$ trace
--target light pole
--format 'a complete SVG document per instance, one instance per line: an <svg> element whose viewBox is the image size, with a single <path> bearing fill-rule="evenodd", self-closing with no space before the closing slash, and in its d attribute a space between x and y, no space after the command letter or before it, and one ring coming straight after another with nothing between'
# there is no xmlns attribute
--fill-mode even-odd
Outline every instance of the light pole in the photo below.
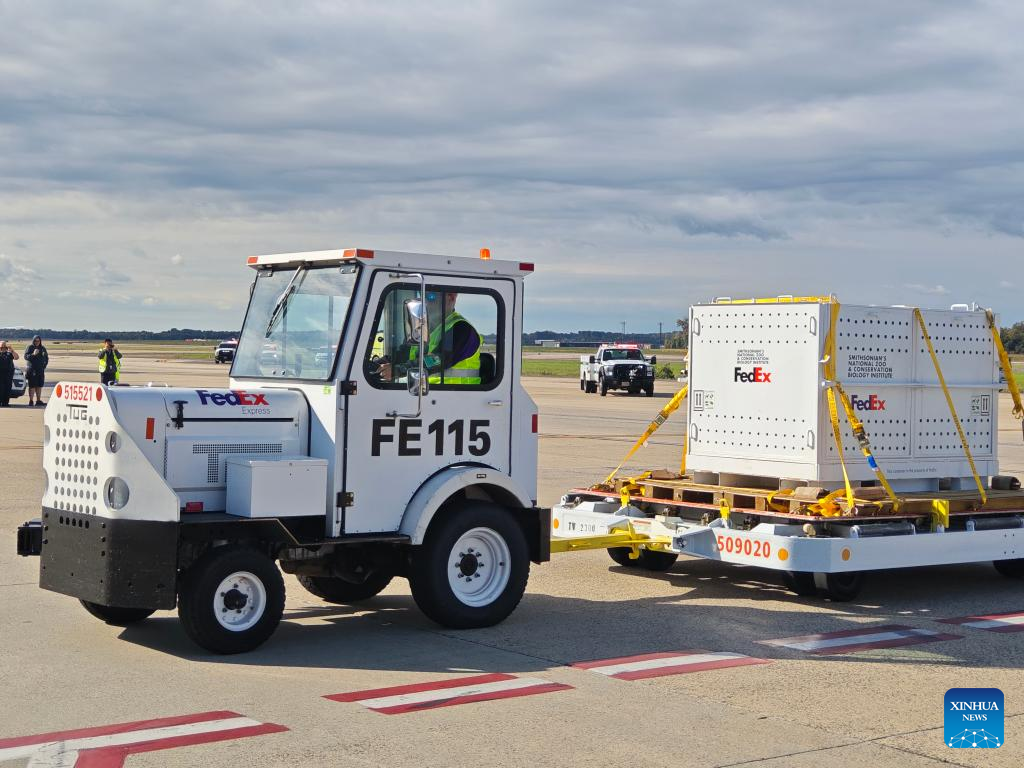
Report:
<svg viewBox="0 0 1024 768"><path fill-rule="evenodd" d="M662 328L663 324L662 321L658 321L659 329L659 349L665 348L664 347L663 331Z"/></svg>
<svg viewBox="0 0 1024 768"><path fill-rule="evenodd" d="M621 321L622 330L623 342L625 339L626 327L626 323L625 321Z"/></svg>

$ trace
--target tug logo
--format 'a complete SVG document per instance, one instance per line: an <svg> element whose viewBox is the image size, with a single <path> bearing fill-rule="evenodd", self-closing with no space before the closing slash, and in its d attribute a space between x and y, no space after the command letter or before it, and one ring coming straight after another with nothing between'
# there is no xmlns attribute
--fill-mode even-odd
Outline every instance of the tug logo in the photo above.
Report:
<svg viewBox="0 0 1024 768"><path fill-rule="evenodd" d="M771 383L772 372L765 369L760 366L756 366L751 369L746 370L738 366L734 368L734 382L753 383Z"/></svg>
<svg viewBox="0 0 1024 768"><path fill-rule="evenodd" d="M853 409L860 411L882 411L886 410L885 405L885 401L872 394L863 399L855 394L854 394L850 396L850 402Z"/></svg>
<svg viewBox="0 0 1024 768"><path fill-rule="evenodd" d="M269 406L265 395L261 393L248 393L242 390L234 390L225 394L219 393L212 393L206 390L196 390L203 406L209 403L219 406L227 405L236 406Z"/></svg>

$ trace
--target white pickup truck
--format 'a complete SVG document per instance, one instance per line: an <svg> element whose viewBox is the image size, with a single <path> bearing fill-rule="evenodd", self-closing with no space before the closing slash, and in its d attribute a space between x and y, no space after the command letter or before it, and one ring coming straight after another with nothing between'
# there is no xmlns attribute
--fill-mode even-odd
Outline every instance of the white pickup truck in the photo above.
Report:
<svg viewBox="0 0 1024 768"><path fill-rule="evenodd" d="M580 389L587 393L599 392L604 397L609 389L627 390L631 395L644 391L649 398L654 395L654 385L656 357L646 358L637 344L603 344L598 349L596 354L580 357Z"/></svg>

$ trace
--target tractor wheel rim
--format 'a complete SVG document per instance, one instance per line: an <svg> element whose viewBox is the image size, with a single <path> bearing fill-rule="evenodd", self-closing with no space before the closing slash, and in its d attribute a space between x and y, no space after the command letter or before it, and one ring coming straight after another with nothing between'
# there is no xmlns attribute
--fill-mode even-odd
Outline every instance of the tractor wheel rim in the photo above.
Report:
<svg viewBox="0 0 1024 768"><path fill-rule="evenodd" d="M266 589L261 579L252 573L245 571L238 571L223 579L215 591L213 598L213 610L218 623L227 630L237 632L249 630L257 624L265 612L267 601Z"/></svg>
<svg viewBox="0 0 1024 768"><path fill-rule="evenodd" d="M500 597L509 582L511 569L511 556L507 542L499 533L490 528L478 527L464 532L452 547L447 563L448 581L453 593L460 602L471 607L483 607L491 604Z"/></svg>

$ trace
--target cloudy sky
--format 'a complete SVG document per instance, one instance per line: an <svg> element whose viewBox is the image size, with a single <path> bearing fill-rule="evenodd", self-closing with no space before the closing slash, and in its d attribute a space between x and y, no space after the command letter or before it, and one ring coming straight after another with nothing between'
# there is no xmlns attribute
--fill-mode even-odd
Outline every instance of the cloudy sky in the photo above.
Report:
<svg viewBox="0 0 1024 768"><path fill-rule="evenodd" d="M73 328L237 327L251 280L243 261L251 254L351 246L470 255L489 245L495 257L535 261L539 270L528 282L527 329L626 328L645 332L684 315L688 304L713 297L836 292L844 301L945 306L967 300L996 307L1005 321L1024 319L1024 45L1024 6L1019 2L932 1L778 2L519 0L515 2L94 2L0 1L0 324Z"/></svg>

